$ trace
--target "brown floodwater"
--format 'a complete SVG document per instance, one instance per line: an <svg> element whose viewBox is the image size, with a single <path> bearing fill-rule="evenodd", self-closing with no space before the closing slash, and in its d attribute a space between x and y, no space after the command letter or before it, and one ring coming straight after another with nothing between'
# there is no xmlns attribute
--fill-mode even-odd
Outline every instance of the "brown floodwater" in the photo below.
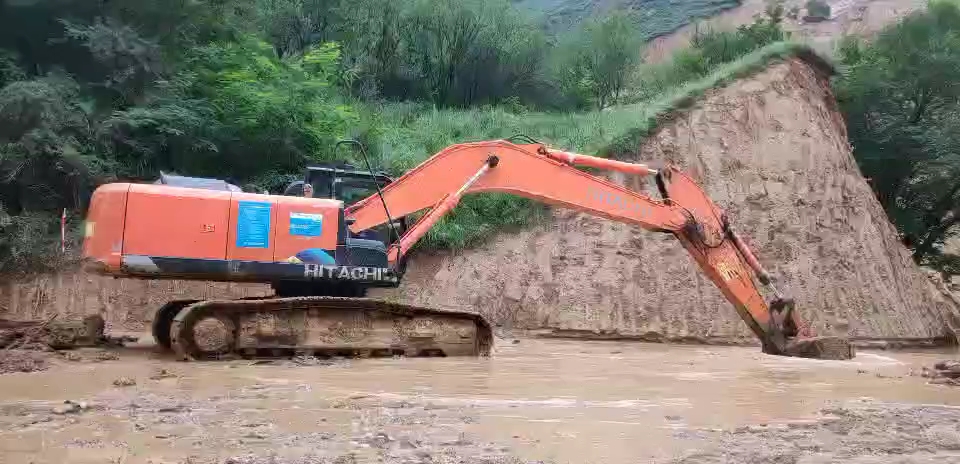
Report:
<svg viewBox="0 0 960 464"><path fill-rule="evenodd" d="M863 398L898 403L960 405L960 389L926 384L925 379L910 373L955 353L860 351L852 361L827 361L767 356L755 348L523 339L517 343L501 341L489 359L440 358L356 360L300 367L289 362L255 365L248 361L180 363L139 347L119 351L120 359L100 362L57 361L47 372L0 375L0 463L185 462L186 458L219 460L238 454L313 450L325 447L338 452L377 449L360 442L379 432L391 440L409 440L412 448L468 443L480 450L506 449L521 458L570 463L629 463L671 458L694 444L685 430L730 427L809 418L830 404ZM66 400L88 401L92 408L75 414L51 414L51 409ZM113 385L122 376L137 381L132 387ZM168 369L170 376L157 376L158 369Z"/></svg>

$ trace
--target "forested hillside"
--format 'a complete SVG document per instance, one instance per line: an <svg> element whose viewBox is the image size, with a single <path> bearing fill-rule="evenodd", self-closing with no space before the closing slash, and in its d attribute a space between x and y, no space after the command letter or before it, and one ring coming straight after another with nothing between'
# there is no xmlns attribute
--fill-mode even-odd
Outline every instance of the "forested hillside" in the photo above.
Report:
<svg viewBox="0 0 960 464"><path fill-rule="evenodd" d="M606 7L559 32L547 27L545 16L508 0L252 0L117 2L74 0L5 0L0 3L0 273L7 275L53 269L75 255L85 204L95 185L114 180L154 180L160 171L221 178L251 190L277 192L309 163L340 159L357 163L354 152L333 153L336 140L354 137L368 146L374 166L398 174L452 143L508 137L521 133L564 149L612 155L625 140L635 144L657 115L731 73L790 48L771 44L789 39L781 27L784 7L771 2L765 15L737 30L704 32L667 62L647 65L639 62L647 31L636 26L646 12ZM844 48L838 90L862 167L900 229L917 244L917 258L929 258L957 220L955 174L958 59L956 5L942 2L934 14L919 13L887 31L873 44L849 42ZM469 197L418 245L426 247L465 247L501 229L527 224L539 218L543 207L505 194ZM59 254L59 217L67 209L70 239L66 255Z"/></svg>
<svg viewBox="0 0 960 464"><path fill-rule="evenodd" d="M917 12L886 28L870 42L850 37L839 47L837 59L843 68L834 88L847 122L850 140L861 169L870 182L881 204L913 252L916 262L960 274L960 264L954 256L943 255L940 250L944 240L956 234L960 215L960 9L955 1L932 2L927 11Z"/></svg>
<svg viewBox="0 0 960 464"><path fill-rule="evenodd" d="M73 0L25 0L0 3L0 203L0 272L8 274L56 267L64 257L58 254L60 210L68 209L72 251L77 249L76 231L93 186L114 179L152 180L161 171L222 178L247 188L276 192L308 163L355 156L332 151L337 139L355 137L369 146L376 167L399 173L450 143L526 134L565 148L595 152L637 125L646 115L640 103L599 112L599 108L656 98L760 46L782 38L776 20L760 22L737 33L710 35L674 65L642 69L638 59L643 40L629 11L618 10L591 17L562 35L549 35L534 17L523 15L506 0L348 0L308 0L100 2ZM423 242L423 246L464 246L499 228L527 223L540 208L513 197L490 195L467 200Z"/></svg>

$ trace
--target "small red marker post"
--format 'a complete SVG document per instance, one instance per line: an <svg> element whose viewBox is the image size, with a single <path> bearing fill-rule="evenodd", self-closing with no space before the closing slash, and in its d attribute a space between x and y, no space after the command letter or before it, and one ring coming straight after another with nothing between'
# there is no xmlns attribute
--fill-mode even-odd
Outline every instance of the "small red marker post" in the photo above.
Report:
<svg viewBox="0 0 960 464"><path fill-rule="evenodd" d="M66 211L65 207L62 211L61 220L61 253L65 253L65 233L66 215Z"/></svg>

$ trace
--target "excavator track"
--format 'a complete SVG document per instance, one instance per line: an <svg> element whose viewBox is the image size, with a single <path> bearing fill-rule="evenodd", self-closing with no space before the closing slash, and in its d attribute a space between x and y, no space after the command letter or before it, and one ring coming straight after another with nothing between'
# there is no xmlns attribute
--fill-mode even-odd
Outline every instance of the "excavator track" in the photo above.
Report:
<svg viewBox="0 0 960 464"><path fill-rule="evenodd" d="M394 356L420 357L425 356L489 356L493 345L492 328L481 315L469 312L440 310L393 303L367 298L313 296L299 297L201 301L184 306L169 323L169 346L181 360L213 360L227 357L282 356L293 353L322 356L369 357Z"/></svg>

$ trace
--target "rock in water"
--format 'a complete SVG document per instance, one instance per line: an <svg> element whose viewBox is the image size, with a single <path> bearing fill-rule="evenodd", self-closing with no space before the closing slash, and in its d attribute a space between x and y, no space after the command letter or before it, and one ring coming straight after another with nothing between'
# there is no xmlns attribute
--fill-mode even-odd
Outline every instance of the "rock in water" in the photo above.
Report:
<svg viewBox="0 0 960 464"><path fill-rule="evenodd" d="M944 360L934 364L933 370L923 367L923 376L932 379L928 382L931 384L952 385L960 385L960 362L952 360Z"/></svg>
<svg viewBox="0 0 960 464"><path fill-rule="evenodd" d="M942 377L953 378L953 379L960 378L960 366L955 366L957 367L952 367L948 369L938 370L938 375Z"/></svg>
<svg viewBox="0 0 960 464"><path fill-rule="evenodd" d="M113 385L123 387L136 385L136 381L134 379L127 377L119 377L113 381Z"/></svg>
<svg viewBox="0 0 960 464"><path fill-rule="evenodd" d="M49 335L49 340L48 344L55 349L63 349L88 346L95 346L105 339L104 334L104 330L105 324L103 318L97 315L93 315L85 318L81 321L75 322L53 323L46 328Z"/></svg>
<svg viewBox="0 0 960 464"><path fill-rule="evenodd" d="M956 361L948 360L940 361L934 364L934 368L938 370L960 369L960 362Z"/></svg>

